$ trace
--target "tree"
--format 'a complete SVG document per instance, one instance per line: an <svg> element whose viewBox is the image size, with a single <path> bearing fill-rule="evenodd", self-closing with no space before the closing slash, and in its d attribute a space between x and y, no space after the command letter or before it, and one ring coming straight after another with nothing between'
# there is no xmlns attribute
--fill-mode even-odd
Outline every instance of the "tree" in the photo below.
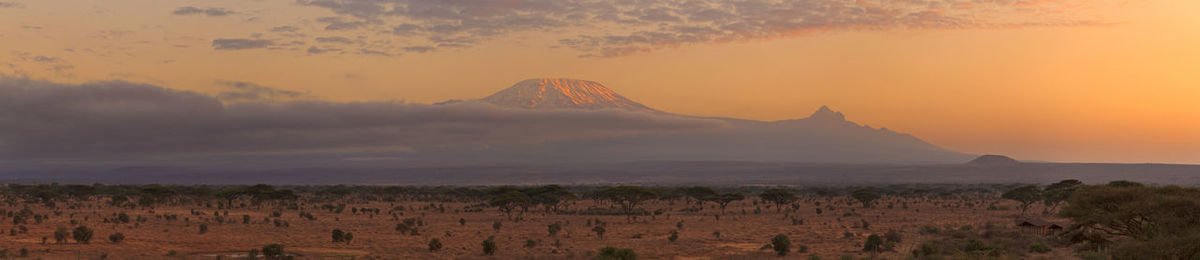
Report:
<svg viewBox="0 0 1200 260"><path fill-rule="evenodd" d="M791 203L797 200L797 197L792 193L786 190L782 189L774 188L776 189L769 189L765 190L760 194L760 198L766 201L774 203L776 206L777 212L781 210L782 205Z"/></svg>
<svg viewBox="0 0 1200 260"><path fill-rule="evenodd" d="M791 242L789 237L783 234L779 234L771 239L771 246L774 251L776 251L777 255L782 256L786 256L790 249Z"/></svg>
<svg viewBox="0 0 1200 260"><path fill-rule="evenodd" d="M709 187L699 186L695 186L691 187L683 188L683 194L689 198L694 199L698 204L702 206L704 200L708 200L713 197L718 195L716 191Z"/></svg>
<svg viewBox="0 0 1200 260"><path fill-rule="evenodd" d="M622 210L627 217L627 221L632 221L632 217L638 205L646 201L656 198L656 196L654 192L642 187L632 186L618 186L616 187L611 187L603 188L597 191L600 197L611 201L621 206Z"/></svg>
<svg viewBox="0 0 1200 260"><path fill-rule="evenodd" d="M1047 206L1045 214L1050 214L1054 212L1061 203L1069 199L1071 195L1082 183L1078 180L1072 179L1068 179L1049 185L1043 190L1042 203Z"/></svg>
<svg viewBox="0 0 1200 260"><path fill-rule="evenodd" d="M626 248L606 247L600 250L597 254L597 256L593 259L598 260L636 260L637 258L635 253L633 249Z"/></svg>
<svg viewBox="0 0 1200 260"><path fill-rule="evenodd" d="M500 195L492 198L489 202L489 204L498 208L501 212L505 213L508 219L512 219L512 212L517 208L531 203L531 199L525 194L516 190L510 190Z"/></svg>
<svg viewBox="0 0 1200 260"><path fill-rule="evenodd" d="M1078 189L1071 197L1068 204L1059 212L1060 216L1071 219L1075 224L1071 226L1070 232L1088 240L1115 243L1110 251L1114 259L1200 259L1200 218L1195 217L1200 210L1200 189L1173 186L1155 187L1140 185L1085 186Z"/></svg>
<svg viewBox="0 0 1200 260"><path fill-rule="evenodd" d="M1024 216L1028 208L1034 203L1041 200L1041 192L1036 185L1028 185L1012 189L1002 194L1002 198L1016 201L1020 203L1019 207L1021 210L1021 216Z"/></svg>
<svg viewBox="0 0 1200 260"><path fill-rule="evenodd" d="M879 253L879 252L883 251L884 247L884 242L883 238L876 234L871 234L873 235L868 236L866 240L863 245L864 245L863 250L865 252L869 252L873 254Z"/></svg>
<svg viewBox="0 0 1200 260"><path fill-rule="evenodd" d="M731 202L743 200L745 198L743 195L732 193L725 193L727 194L713 195L707 199L711 200L715 202L719 205L723 215L725 212L725 210L728 204L732 203Z"/></svg>
<svg viewBox="0 0 1200 260"><path fill-rule="evenodd" d="M92 239L94 232L89 228L82 225L73 230L72 235L74 240L78 243L83 244L87 244Z"/></svg>
<svg viewBox="0 0 1200 260"><path fill-rule="evenodd" d="M559 207L564 205L568 202L577 198L575 194L558 185L547 185L528 190L526 193L530 197L534 203L542 205L546 212L555 212L559 210Z"/></svg>
<svg viewBox="0 0 1200 260"><path fill-rule="evenodd" d="M851 196L862 203L864 208L870 208L874 201L880 199L881 195L877 192L872 189L863 188L865 189L859 189L852 192Z"/></svg>

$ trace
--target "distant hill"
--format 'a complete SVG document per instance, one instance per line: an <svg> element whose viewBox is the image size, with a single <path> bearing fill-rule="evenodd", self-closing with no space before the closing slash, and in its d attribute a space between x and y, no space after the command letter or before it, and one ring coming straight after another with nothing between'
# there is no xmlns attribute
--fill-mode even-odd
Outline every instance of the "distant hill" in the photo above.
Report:
<svg viewBox="0 0 1200 260"><path fill-rule="evenodd" d="M971 165L986 165L990 166L999 165L1011 165L1020 164L1020 162L1016 160L1006 156L1000 155L982 155L973 160L970 161L966 164Z"/></svg>

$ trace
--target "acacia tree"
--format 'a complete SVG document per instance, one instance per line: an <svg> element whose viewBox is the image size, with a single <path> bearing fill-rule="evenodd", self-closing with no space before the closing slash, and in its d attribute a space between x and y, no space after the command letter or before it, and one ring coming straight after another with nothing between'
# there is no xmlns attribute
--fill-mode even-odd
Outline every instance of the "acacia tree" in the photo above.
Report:
<svg viewBox="0 0 1200 260"><path fill-rule="evenodd" d="M771 202L776 205L777 212L779 212L784 204L789 204L795 202L798 198L792 193L783 189L776 188L765 190L758 196L765 201Z"/></svg>
<svg viewBox="0 0 1200 260"><path fill-rule="evenodd" d="M627 221L632 221L632 217L638 205L646 201L656 198L656 194L652 191L643 187L631 186L618 186L616 187L608 187L597 190L597 193L603 198L611 201L621 206L622 210L627 215Z"/></svg>
<svg viewBox="0 0 1200 260"><path fill-rule="evenodd" d="M1084 237L1099 236L1105 240L1118 242L1110 251L1114 259L1200 259L1200 218L1196 217L1200 209L1200 189L1173 186L1157 187L1134 185L1125 185L1086 186L1079 188L1071 197L1068 204L1063 207L1059 215L1073 220L1072 231Z"/></svg>
<svg viewBox="0 0 1200 260"><path fill-rule="evenodd" d="M852 192L851 196L862 203L864 208L870 208L874 201L880 199L881 195L873 189L863 188L864 189L859 189Z"/></svg>
<svg viewBox="0 0 1200 260"><path fill-rule="evenodd" d="M701 206L705 200L709 200L711 197L719 195L716 191L709 187L699 186L694 186L692 187L683 188L683 192L686 197L693 199Z"/></svg>
<svg viewBox="0 0 1200 260"><path fill-rule="evenodd" d="M725 210L728 204L732 203L731 202L743 200L745 198L743 195L732 193L724 193L726 194L715 195L708 197L707 200L712 200L718 204L723 214L725 213Z"/></svg>
<svg viewBox="0 0 1200 260"><path fill-rule="evenodd" d="M1068 179L1049 185L1044 189L1042 201L1047 207L1045 214L1052 214L1062 202L1068 200L1073 192L1082 185L1081 181L1073 179Z"/></svg>
<svg viewBox="0 0 1200 260"><path fill-rule="evenodd" d="M489 204L498 208L501 212L505 213L508 219L512 219L512 212L518 207L531 203L531 199L525 194L519 191L514 190L510 190L493 198L489 201Z"/></svg>
<svg viewBox="0 0 1200 260"><path fill-rule="evenodd" d="M1024 216L1027 210L1033 203L1038 202L1042 198L1040 189L1034 185L1029 185L1012 189L1002 194L1002 198L1016 201L1020 203L1019 207L1021 210L1021 216Z"/></svg>

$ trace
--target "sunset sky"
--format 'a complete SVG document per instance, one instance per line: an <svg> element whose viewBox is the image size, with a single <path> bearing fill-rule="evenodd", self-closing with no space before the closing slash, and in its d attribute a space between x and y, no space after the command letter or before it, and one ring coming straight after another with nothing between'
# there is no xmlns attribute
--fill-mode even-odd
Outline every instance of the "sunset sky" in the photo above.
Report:
<svg viewBox="0 0 1200 260"><path fill-rule="evenodd" d="M218 95L238 86L270 87L279 99L316 99L341 102L401 100L414 103L481 98L527 78L562 77L597 81L625 96L655 109L680 114L770 120L803 118L824 104L844 113L850 121L907 133L948 149L975 154L1005 154L1018 159L1050 161L1200 163L1200 15L1200 1L1156 0L630 0L157 0L0 0L0 75L69 84L119 80ZM223 96L227 102L237 102L237 96Z"/></svg>

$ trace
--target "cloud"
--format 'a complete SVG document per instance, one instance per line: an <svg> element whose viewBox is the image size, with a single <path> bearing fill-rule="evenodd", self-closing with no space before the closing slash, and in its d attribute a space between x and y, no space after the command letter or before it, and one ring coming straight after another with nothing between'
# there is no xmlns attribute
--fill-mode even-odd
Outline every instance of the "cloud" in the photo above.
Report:
<svg viewBox="0 0 1200 260"><path fill-rule="evenodd" d="M62 84L18 78L0 78L0 124L6 127L0 134L0 158L14 160L121 160L168 156L199 156L215 154L282 154L316 150L331 151L351 149L389 149L400 147L417 151L450 145L482 145L698 131L717 129L726 126L718 121L622 111L546 110L509 109L468 102L445 105L410 104L399 102L337 102L312 100L284 102L254 102L224 103L217 97L151 85L114 81L79 84ZM248 83L228 82L227 85L256 92L280 92Z"/></svg>
<svg viewBox="0 0 1200 260"><path fill-rule="evenodd" d="M390 32L397 37L409 39L389 48L402 50L408 46L449 44L466 47L519 33L540 32L557 35L570 31L571 36L559 36L558 40L547 44L574 50L587 57L613 57L689 45L721 43L799 36L816 32L879 30L944 30L1004 28L1042 26L1072 26L1105 24L1089 12L1077 10L1079 6L1094 6L1121 1L1062 0L1058 1L996 0L919 0L915 1L867 0L649 0L627 1L559 0L471 1L398 0L297 0L299 4L328 10L336 16L316 18L331 31L357 31L365 33Z"/></svg>
<svg viewBox="0 0 1200 260"><path fill-rule="evenodd" d="M275 43L271 40L261 39L216 39L212 41L212 46L217 50L233 50L256 49L271 47Z"/></svg>
<svg viewBox="0 0 1200 260"><path fill-rule="evenodd" d="M279 26L271 29L270 28L270 32L295 32L299 30L299 28L294 26Z"/></svg>
<svg viewBox="0 0 1200 260"><path fill-rule="evenodd" d="M181 7L171 12L176 15L205 15L211 17L227 16L236 13L233 11L228 9L222 8L200 8L188 6L186 7Z"/></svg>
<svg viewBox="0 0 1200 260"><path fill-rule="evenodd" d="M341 51L341 49L335 48L319 48L315 46L311 46L306 52L309 54L323 54L329 52L336 52Z"/></svg>
<svg viewBox="0 0 1200 260"><path fill-rule="evenodd" d="M0 8L19 8L24 7L24 5L20 3L12 2L0 2Z"/></svg>
<svg viewBox="0 0 1200 260"><path fill-rule="evenodd" d="M218 81L217 84L230 89L229 91L220 92L216 97L220 100L226 102L240 102L263 101L278 101L295 100L307 96L305 93L299 92L272 88L248 82L232 81Z"/></svg>
<svg viewBox="0 0 1200 260"><path fill-rule="evenodd" d="M351 44L355 43L355 41L348 38L342 37L319 37L314 39L317 40L315 41L322 43L334 43L347 44Z"/></svg>

